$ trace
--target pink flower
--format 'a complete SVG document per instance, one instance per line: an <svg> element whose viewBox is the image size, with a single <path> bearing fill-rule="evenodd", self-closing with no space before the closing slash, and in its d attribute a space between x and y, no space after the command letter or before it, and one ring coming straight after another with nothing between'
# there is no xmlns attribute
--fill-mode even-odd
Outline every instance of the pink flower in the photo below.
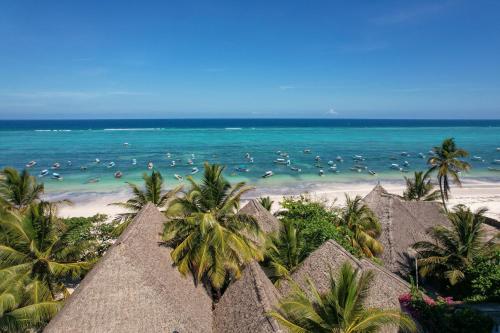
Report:
<svg viewBox="0 0 500 333"><path fill-rule="evenodd" d="M412 297L410 293L406 293L399 296L399 302L402 303L409 303L411 301Z"/></svg>
<svg viewBox="0 0 500 333"><path fill-rule="evenodd" d="M434 301L432 298L425 296L424 297L424 301L427 305L432 306L436 305L435 299Z"/></svg>

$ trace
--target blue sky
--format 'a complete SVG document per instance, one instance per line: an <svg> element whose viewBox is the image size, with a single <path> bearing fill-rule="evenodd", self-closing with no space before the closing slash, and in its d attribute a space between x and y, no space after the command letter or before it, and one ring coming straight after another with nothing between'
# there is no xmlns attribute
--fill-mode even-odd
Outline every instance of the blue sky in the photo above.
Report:
<svg viewBox="0 0 500 333"><path fill-rule="evenodd" d="M0 0L0 119L41 118L138 118L233 117L423 118L500 118L500 0L370 1L271 1L89 1L14 1Z"/></svg>

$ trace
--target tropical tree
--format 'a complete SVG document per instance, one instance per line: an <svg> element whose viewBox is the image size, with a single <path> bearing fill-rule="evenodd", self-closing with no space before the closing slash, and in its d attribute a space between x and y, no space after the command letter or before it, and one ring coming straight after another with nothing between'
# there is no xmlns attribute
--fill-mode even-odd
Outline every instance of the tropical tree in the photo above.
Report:
<svg viewBox="0 0 500 333"><path fill-rule="evenodd" d="M253 260L261 261L263 257L262 247L264 242L262 234L254 218L245 214L238 213L240 199L242 195L251 189L242 182L232 186L223 176L224 166L204 164L204 176L199 184L192 177L188 177L191 188L184 196L173 200L167 212L170 219L165 225L164 234L164 240L175 249L170 253L173 261L183 275L192 274L196 283L203 282L216 293L216 297L220 297L221 290L230 278L239 278L243 266Z"/></svg>
<svg viewBox="0 0 500 333"><path fill-rule="evenodd" d="M415 171L413 179L405 177L406 188L403 194L404 199L409 201L413 200L418 201L432 201L436 200L439 196L439 191L433 190L434 186L431 182L429 174L421 171Z"/></svg>
<svg viewBox="0 0 500 333"><path fill-rule="evenodd" d="M269 240L270 242L266 249L264 265L270 268L270 278L274 281L275 285L279 286L283 279L288 278L290 273L309 255L304 246L304 240L299 230L290 222L282 221L282 226L277 235L269 235Z"/></svg>
<svg viewBox="0 0 500 333"><path fill-rule="evenodd" d="M441 195L442 202L446 211L447 209L446 204L451 190L450 185L450 180L461 187L460 174L461 171L468 171L470 168L470 164L459 159L469 156L469 153L463 149L457 147L453 138L447 138L442 142L441 146L437 146L432 149L433 155L427 160L430 167L427 173L437 172L437 178Z"/></svg>
<svg viewBox="0 0 500 333"><path fill-rule="evenodd" d="M346 194L346 204L341 213L341 217L338 223L348 228L354 234L350 238L353 247L358 248L368 257L372 257L383 252L383 246L377 239L381 233L381 226L378 219L368 206L363 202L361 197L357 196L353 199Z"/></svg>
<svg viewBox="0 0 500 333"><path fill-rule="evenodd" d="M265 197L260 197L259 200L260 203L266 210L271 211L273 203L274 203L269 196Z"/></svg>
<svg viewBox="0 0 500 333"><path fill-rule="evenodd" d="M280 301L276 311L272 311L269 315L277 319L280 324L291 332L304 333L308 332L315 333L329 333L333 332L346 333L353 333L376 332L385 326L390 325L399 326L402 331L416 332L416 326L412 319L405 314L397 310L369 308L365 307L368 292L373 281L373 275L372 271L358 272L349 263L344 263L341 267L337 280L330 272L330 288L324 293L320 293L312 281L308 279L309 291L295 285L290 295Z"/></svg>
<svg viewBox="0 0 500 333"><path fill-rule="evenodd" d="M417 253L419 273L423 277L430 276L447 281L451 286L464 279L464 271L470 266L474 258L492 252L495 248L498 249L498 235L486 241L483 228L485 208L478 209L475 213L468 208L460 204L454 208L453 212L448 213L448 218L451 223L451 227L437 226L428 230L428 234L432 239L432 241L423 241L415 243L413 246Z"/></svg>
<svg viewBox="0 0 500 333"><path fill-rule="evenodd" d="M133 193L133 197L125 202L119 203L113 203L110 205L116 205L127 209L127 212L116 215L115 220L118 224L115 230L115 235L121 234L126 228L141 209L148 203L152 203L159 208L165 208L170 201L175 198L182 188L182 184L165 193L163 190L163 178L160 172L153 170L150 176L145 172L142 177L144 181L144 189L139 188L136 184L128 183Z"/></svg>
<svg viewBox="0 0 500 333"><path fill-rule="evenodd" d="M22 216L17 219L0 219L0 277L11 276L18 278L27 286L31 285L35 288L44 288L50 296L49 301L68 296L67 290L62 282L69 278L77 279L90 268L89 262L77 262L64 260L60 254L68 250L63 241L65 235L58 235L55 226L56 222L55 205L42 201L30 205Z"/></svg>
<svg viewBox="0 0 500 333"><path fill-rule="evenodd" d="M0 202L8 203L13 208L22 210L28 206L34 201L39 199L39 197L44 191L44 184L38 184L35 177L30 175L28 171L24 170L19 173L15 168L8 167L0 171Z"/></svg>

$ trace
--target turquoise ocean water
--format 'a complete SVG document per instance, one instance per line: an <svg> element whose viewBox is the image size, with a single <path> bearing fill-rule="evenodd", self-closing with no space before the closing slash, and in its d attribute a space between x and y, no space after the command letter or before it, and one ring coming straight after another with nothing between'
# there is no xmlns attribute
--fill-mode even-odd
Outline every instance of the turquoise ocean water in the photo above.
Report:
<svg viewBox="0 0 500 333"><path fill-rule="evenodd" d="M201 171L193 177L201 176L203 161L225 164L227 168L226 174L231 181L246 181L258 187L299 187L307 183L386 181L399 180L413 171L425 169L429 150L447 137L454 137L459 145L471 153L472 171L463 177L500 183L500 171L500 150L500 121L346 120L197 120L128 120L0 121L0 167L11 166L22 168L33 159L37 164L29 169L35 175L48 168L49 175L40 178L49 193L66 192L108 192L123 189L126 182L139 182L141 174L147 171L148 161L163 174L169 187L179 182L173 175L187 176L196 166ZM273 163L278 158L289 159L292 167L300 168L301 172L293 171L289 166ZM52 172L60 173L64 180L51 179ZM392 163L400 165L407 173L391 168ZM268 178L260 177L267 171L272 171L275 176ZM353 155L363 155L364 161L353 161ZM331 171L328 161L333 161L338 172ZM315 156L321 157L321 168L316 166ZM116 170L124 174L119 180L114 177ZM62 166L52 171L51 166L57 162ZM361 172L351 169L355 165L362 166ZM342 156L343 162L336 161L336 156ZM277 152L287 153L288 157L280 156ZM253 159L253 164L246 156L247 152ZM371 175L368 170L374 171L377 175ZM325 173L319 176L320 168ZM311 150L308 155L303 150ZM97 157L101 162L95 163Z"/></svg>

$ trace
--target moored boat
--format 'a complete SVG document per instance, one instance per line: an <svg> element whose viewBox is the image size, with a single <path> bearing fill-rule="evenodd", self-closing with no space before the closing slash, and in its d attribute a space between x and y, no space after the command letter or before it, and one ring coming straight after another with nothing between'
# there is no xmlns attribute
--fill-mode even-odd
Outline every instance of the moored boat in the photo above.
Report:
<svg viewBox="0 0 500 333"><path fill-rule="evenodd" d="M42 170L39 174L39 177L43 177L49 174L49 171L46 169Z"/></svg>
<svg viewBox="0 0 500 333"><path fill-rule="evenodd" d="M267 178L273 176L273 172L271 171L266 171L262 177L263 178Z"/></svg>
<svg viewBox="0 0 500 333"><path fill-rule="evenodd" d="M123 175L124 174L120 171L116 171L114 174L114 177L118 179L122 177Z"/></svg>
<svg viewBox="0 0 500 333"><path fill-rule="evenodd" d="M57 162L52 165L52 169L59 169L60 167L60 163Z"/></svg>
<svg viewBox="0 0 500 333"><path fill-rule="evenodd" d="M191 171L191 174L195 174L199 172L199 169L197 167L193 167Z"/></svg>
<svg viewBox="0 0 500 333"><path fill-rule="evenodd" d="M147 166L147 170L148 168L149 170L153 169L154 166L152 162L148 162Z"/></svg>
<svg viewBox="0 0 500 333"><path fill-rule="evenodd" d="M63 177L58 173L52 173L52 179L58 180L62 181L63 179Z"/></svg>
<svg viewBox="0 0 500 333"><path fill-rule="evenodd" d="M180 181L184 180L183 179L183 177L177 174L174 174L174 178L175 178Z"/></svg>
<svg viewBox="0 0 500 333"><path fill-rule="evenodd" d="M28 163L26 165L27 168L30 168L36 165L37 163L37 162L33 160Z"/></svg>
<svg viewBox="0 0 500 333"><path fill-rule="evenodd" d="M108 163L107 167L110 168L114 167L115 166L115 162L112 161Z"/></svg>

